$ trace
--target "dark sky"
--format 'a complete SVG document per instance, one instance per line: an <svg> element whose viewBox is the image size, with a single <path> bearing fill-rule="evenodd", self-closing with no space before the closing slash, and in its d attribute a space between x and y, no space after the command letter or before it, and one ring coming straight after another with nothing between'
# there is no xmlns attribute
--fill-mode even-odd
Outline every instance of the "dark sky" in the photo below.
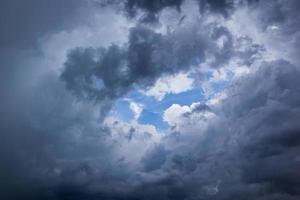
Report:
<svg viewBox="0 0 300 200"><path fill-rule="evenodd" d="M0 8L0 199L7 200L170 200L300 200L300 61L299 57L300 39L300 1L295 0L109 0L1 0Z"/></svg>

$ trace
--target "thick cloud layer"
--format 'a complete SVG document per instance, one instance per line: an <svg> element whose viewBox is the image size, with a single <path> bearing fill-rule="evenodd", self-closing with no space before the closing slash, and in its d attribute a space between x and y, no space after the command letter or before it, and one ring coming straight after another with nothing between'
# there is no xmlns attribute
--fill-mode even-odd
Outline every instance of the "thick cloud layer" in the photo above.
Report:
<svg viewBox="0 0 300 200"><path fill-rule="evenodd" d="M103 8L94 1L67 2L47 1L28 1L24 2L4 1L0 3L1 28L0 39L1 47L0 116L0 199L10 200L27 199L71 200L98 199L142 199L146 200L203 199L227 200L231 199L292 200L299 199L300 175L300 124L299 55L299 1L187 1L147 1L127 0L122 2L122 12L117 13L127 19L128 13L134 25L124 24L124 32L128 33L128 39L123 43L117 42L108 46L90 47L69 45L64 64L49 69L49 63L54 63L44 50L43 38L56 33L81 32L82 20L92 16L96 18ZM165 109L162 118L170 127L162 130L150 124L140 124L136 118L126 121L120 119L111 112L115 102L123 98L131 102L127 95L131 92L143 91L156 84L158 79L187 72L196 84L192 87L204 87L206 71L213 71L213 81L226 79L227 88L220 91L211 82L213 95L205 96L190 105L175 103ZM160 26L134 21L138 18L148 22L159 22ZM223 77L222 72L231 69L228 77ZM247 69L245 73L240 73L240 68ZM94 33L85 32L79 36Z"/></svg>
<svg viewBox="0 0 300 200"><path fill-rule="evenodd" d="M233 108L241 111L235 111L235 115L241 119L245 118L242 127L237 127L244 138L240 140L241 150L240 154L244 156L242 168L242 176L244 181L249 184L256 184L269 193L265 198L271 198L267 196L296 196L299 198L299 193L297 189L299 186L299 175L296 171L300 164L296 155L299 150L299 126L297 120L299 116L299 94L297 77L299 74L299 68L284 61L276 61L268 64L258 71L258 74L247 82L240 90L243 91L252 90L252 97L246 99L242 96L237 100L243 104L235 104ZM258 82L265 87L254 87ZM252 169L260 169L255 171Z"/></svg>
<svg viewBox="0 0 300 200"><path fill-rule="evenodd" d="M0 26L1 24L0 42L1 48L7 47L10 48L27 48L30 46L35 45L37 41L36 38L48 34L53 33L62 29L68 30L74 26L75 20L78 21L77 15L78 16L80 7L86 6L83 2L71 0L62 2L55 0L56 1L38 0L21 1L11 0L5 0L1 2Z"/></svg>

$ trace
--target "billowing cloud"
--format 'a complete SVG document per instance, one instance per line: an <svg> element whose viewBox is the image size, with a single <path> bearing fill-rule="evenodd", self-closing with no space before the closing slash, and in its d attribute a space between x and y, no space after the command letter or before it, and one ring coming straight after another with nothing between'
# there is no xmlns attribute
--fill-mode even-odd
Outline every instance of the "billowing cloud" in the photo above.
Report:
<svg viewBox="0 0 300 200"><path fill-rule="evenodd" d="M30 1L26 2L4 1L0 3L1 28L0 69L1 112L0 121L0 199L14 200L23 199L75 200L90 199L139 199L143 200L206 199L227 200L231 199L288 200L299 199L300 136L299 49L298 45L299 33L299 1L207 1L203 0L167 1L147 1L127 0L113 5L111 1L49 2ZM167 127L160 129L146 117L142 125L139 121L144 109L162 115L161 123L165 122ZM118 101L127 101L128 110L133 112L133 118L125 120L118 118L119 107L111 110ZM158 100L146 96L144 91Z"/></svg>
<svg viewBox="0 0 300 200"><path fill-rule="evenodd" d="M159 77L165 75L170 75L188 70L192 67L204 62L207 54L211 55L216 54L212 63L214 67L220 66L220 61L225 62L230 58L230 50L232 47L229 39L222 48L219 48L213 39L217 39L223 36L230 38L230 34L224 27L214 26L214 24L203 25L207 30L207 35L200 29L194 26L192 27L188 26L185 28L192 28L194 32L186 32L185 29L176 31L163 35L143 26L134 27L130 31L128 44L122 47L115 45L105 48L88 48L86 49L78 48L71 51L65 64L65 69L61 76L62 80L64 80L68 89L79 98L90 99L103 104L103 116L110 109L112 101L124 95L132 88L139 88L143 89L152 86Z"/></svg>

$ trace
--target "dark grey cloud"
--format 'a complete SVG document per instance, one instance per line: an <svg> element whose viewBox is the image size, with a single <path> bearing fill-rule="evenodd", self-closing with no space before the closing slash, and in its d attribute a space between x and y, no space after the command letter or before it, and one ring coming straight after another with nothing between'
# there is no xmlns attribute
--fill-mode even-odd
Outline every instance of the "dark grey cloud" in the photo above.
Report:
<svg viewBox="0 0 300 200"><path fill-rule="evenodd" d="M113 127L107 127L101 123L115 101L132 89L143 89L152 85L159 77L192 69L196 65L206 62L208 55L215 55L212 67L220 68L232 57L239 57L247 65L251 66L263 50L261 46L254 44L248 37L240 40L247 40L246 50L234 49L233 42L234 37L229 30L217 24L195 27L183 26L173 32L162 34L144 26L136 26L130 30L128 43L123 45L112 45L106 48L78 48L70 50L61 77L54 73L44 72L36 78L35 74L40 73L43 56L33 49L34 44L40 36L60 30L66 30L73 26L72 17L78 8L76 3L48 1L15 4L15 1L1 2L8 11L0 13L12 23L0 23L4 31L0 40L4 47L0 54L2 59L0 86L1 97L0 146L0 198L9 200L26 199L47 199L51 200L72 199L164 199L212 199L225 200L233 199L290 200L299 199L299 160L300 129L298 121L300 116L299 65L282 60L262 63L261 67L231 84L227 92L228 98L215 107L200 103L190 113L185 113L184 117L192 120L193 116L206 112L214 113L215 117L212 121L206 120L207 127L203 127L201 119L195 133L183 128L178 132L169 131L159 144L152 145L137 164L132 164L119 154L121 143L136 143L139 138L152 140L150 134L140 134L139 129L135 127L117 131L120 137L113 136ZM287 28L281 34L297 34L297 1L280 3L279 10L272 16L268 8L262 7L262 1L257 4L259 12L266 10L263 24L276 23ZM174 1L131 1L133 10L140 9L155 16L166 7L181 7ZM225 8L231 10L232 6L229 1L203 1L204 7L227 16ZM221 37L227 38L221 49L215 42ZM16 8L20 9L20 15L14 15ZM22 28L24 35L19 37ZM11 36L6 30L11 31Z"/></svg>
<svg viewBox="0 0 300 200"><path fill-rule="evenodd" d="M297 173L295 170L299 167L299 162L296 155L299 150L299 128L297 120L299 116L299 94L297 77L299 73L299 68L284 61L279 61L267 64L259 70L256 76L251 78L248 83L246 82L241 91L246 91L251 89L254 96L246 99L246 95L241 94L240 101L241 105L234 108L242 112L235 112L236 116L246 120L242 128L245 131L241 131L242 137L240 141L241 149L241 153L244 157L243 170L243 178L247 183L258 184L265 188L266 194L285 194L292 197L299 197L299 193L296 189L299 185ZM254 87L257 82L263 83L264 87Z"/></svg>
<svg viewBox="0 0 300 200"><path fill-rule="evenodd" d="M147 153L146 154L144 158L142 160L143 165L144 163L144 168L146 172L148 172L152 171L156 169L158 169L163 165L166 160L166 155L167 153L164 146L160 145L159 146L155 146L154 149L153 149Z"/></svg>
<svg viewBox="0 0 300 200"><path fill-rule="evenodd" d="M164 9L168 7L172 7L177 9L177 11L180 11L180 7L183 1L184 0L164 0L166 1L156 0L151 1L143 0L126 0L125 3L125 7L127 14L128 12L129 17L134 17L136 16L138 11L141 10L145 12L145 14L142 18L143 23L144 22L153 22L158 20L158 18L157 14Z"/></svg>
<svg viewBox="0 0 300 200"><path fill-rule="evenodd" d="M226 17L229 15L229 10L232 9L233 9L234 3L233 1L219 0L198 0L199 4L199 7L201 12L205 12L207 10L211 10L213 12L218 13Z"/></svg>
<svg viewBox="0 0 300 200"><path fill-rule="evenodd" d="M144 0L125 0L123 4L121 2L121 6L125 11L126 15L131 18L135 18L138 17L139 21L143 23L155 23L159 22L159 16L161 12L165 9L171 8L176 10L180 15L182 5L188 0L154 0L150 1ZM244 0L240 1L228 0L192 0L198 4L200 14L214 14L222 16L226 18L230 16L230 15L238 6L246 4L252 5L258 2L258 0ZM108 5L115 4L120 5L120 2L112 0L105 3L104 5Z"/></svg>
<svg viewBox="0 0 300 200"><path fill-rule="evenodd" d="M239 1L231 0L195 0L197 1L199 5L199 9L201 13L205 13L208 11L214 14L217 14L226 18L230 17L231 14L242 5L250 5L248 6L256 5L256 3L260 0L243 0Z"/></svg>
<svg viewBox="0 0 300 200"><path fill-rule="evenodd" d="M63 120L70 117L68 110L58 96L62 97L59 86L45 77L44 85L40 82L35 82L36 78L36 74L41 73L44 63L38 44L40 39L45 36L59 31L72 29L75 25L75 20L78 16L79 10L86 3L72 0L63 2L57 1L7 1L5 0L0 2L0 25L1 29L0 38L0 72L1 76L0 91L1 95L0 104L1 115L0 120L1 137L0 168L1 179L0 183L1 187L0 194L1 199L21 199L25 198L30 199L38 198L39 189L44 186L40 179L44 180L45 174L53 172L54 160L59 157L57 153L61 151L63 144L62 133L70 124ZM50 111L58 108L67 112L59 116L53 116ZM42 90L46 93L40 92L35 93L36 85L41 84ZM52 101L52 108L45 99ZM44 101L45 105L39 104L40 101ZM39 129L32 124L39 124ZM50 175L49 182L54 177ZM45 116L52 115L49 119ZM57 121L51 120L57 117ZM47 98L43 99L47 94ZM34 117L31 116L35 113Z"/></svg>
<svg viewBox="0 0 300 200"><path fill-rule="evenodd" d="M102 159L108 160L105 156L110 157L106 146L105 139L109 133L104 127L94 125L96 119L91 114L95 107L86 105L80 105L76 103L70 103L74 99L64 89L62 83L58 82L55 75L47 75L32 92L28 89L25 96L15 90L10 98L14 98L14 101L6 102L2 101L3 106L8 108L1 109L6 118L2 117L0 126L1 128L1 177L3 178L0 184L2 189L0 195L4 199L17 199L22 198L35 199L39 199L39 191L43 192L44 188L51 188L53 184L74 184L79 186L86 183L87 177L92 177L93 173L89 168L89 165L93 166ZM102 158L98 157L94 157L96 152L103 152ZM107 167L102 165L103 169Z"/></svg>
<svg viewBox="0 0 300 200"><path fill-rule="evenodd" d="M36 0L23 1L11 0L5 0L0 3L1 7L0 22L1 29L0 38L0 44L1 48L7 47L8 48L27 48L36 45L37 39L47 34L53 33L60 30L69 30L75 26L75 20L78 21L79 11L80 7L86 6L85 1L77 1L73 0L63 1L56 1L58 0L50 1L44 0L40 1Z"/></svg>

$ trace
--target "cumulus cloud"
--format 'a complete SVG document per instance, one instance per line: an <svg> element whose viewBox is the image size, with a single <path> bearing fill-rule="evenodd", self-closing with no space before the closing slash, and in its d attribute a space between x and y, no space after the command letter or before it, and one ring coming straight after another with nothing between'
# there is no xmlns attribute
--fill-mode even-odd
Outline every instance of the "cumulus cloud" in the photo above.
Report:
<svg viewBox="0 0 300 200"><path fill-rule="evenodd" d="M200 138L207 127L208 126L208 122L212 121L216 116L213 110L207 105L203 103L192 103L190 106L186 105L181 106L177 104L172 105L164 111L163 118L172 128L172 132L176 132L187 136L188 137L193 136L191 137L195 136Z"/></svg>
<svg viewBox="0 0 300 200"><path fill-rule="evenodd" d="M182 73L175 75L171 76L163 77L157 80L153 86L148 90L144 93L149 96L153 96L159 101L163 100L164 96L168 94L176 94L187 91L193 88L193 79L189 78L187 74L182 74Z"/></svg>

